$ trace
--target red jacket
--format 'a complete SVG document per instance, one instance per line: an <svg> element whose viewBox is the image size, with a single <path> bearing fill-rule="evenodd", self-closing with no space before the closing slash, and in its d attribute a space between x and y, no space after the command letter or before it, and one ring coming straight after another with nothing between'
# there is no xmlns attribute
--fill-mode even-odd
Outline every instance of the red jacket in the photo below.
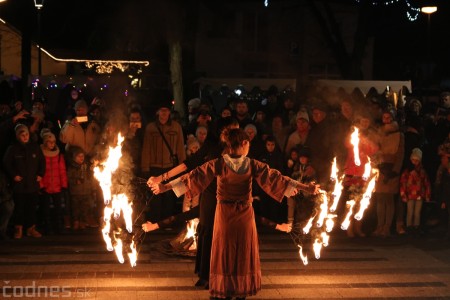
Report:
<svg viewBox="0 0 450 300"><path fill-rule="evenodd" d="M43 178L40 182L40 186L45 192L50 194L62 192L61 191L62 188L68 188L68 183L65 163L64 156L57 151L47 151L42 148L45 157L46 163L46 168L45 173Z"/></svg>

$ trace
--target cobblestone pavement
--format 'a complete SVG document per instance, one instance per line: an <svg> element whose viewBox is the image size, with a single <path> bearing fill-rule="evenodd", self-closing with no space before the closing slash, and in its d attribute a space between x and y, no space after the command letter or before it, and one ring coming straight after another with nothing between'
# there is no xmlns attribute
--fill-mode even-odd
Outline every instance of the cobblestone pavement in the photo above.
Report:
<svg viewBox="0 0 450 300"><path fill-rule="evenodd" d="M308 251L309 263L305 266L299 258L298 249L289 235L265 229L260 231L263 291L248 299L387 299L450 299L450 244L438 231L419 237L404 236L385 238L358 238L350 239L339 233L331 235L330 245L321 251L321 257L317 259ZM0 271L2 294L0 298L33 299L63 298L70 299L175 299L209 299L208 291L194 287L197 278L194 272L194 258L187 256L168 255L159 251L162 240L166 240L176 235L178 230L166 231L160 230L146 234L144 242L139 249L139 255L136 267L132 268L126 259L124 265L118 262L114 253L107 251L98 229L88 229L81 233L71 233L66 235L5 241L0 243Z"/></svg>

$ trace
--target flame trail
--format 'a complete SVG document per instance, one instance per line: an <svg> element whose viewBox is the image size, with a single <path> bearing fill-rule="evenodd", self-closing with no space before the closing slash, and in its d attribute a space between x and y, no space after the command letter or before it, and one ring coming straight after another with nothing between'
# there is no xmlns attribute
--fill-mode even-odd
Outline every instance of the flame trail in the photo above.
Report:
<svg viewBox="0 0 450 300"><path fill-rule="evenodd" d="M338 179L338 173L339 171L337 167L336 157L334 157L330 179L335 182L334 189L331 196L333 200L332 204L330 208L330 212L335 212L340 199L342 193L343 187L342 183L344 178L343 174L339 180Z"/></svg>
<svg viewBox="0 0 450 300"><path fill-rule="evenodd" d="M304 265L307 265L308 264L308 260L307 256L303 254L303 251L302 246L298 245L299 249L299 255L301 259L302 260Z"/></svg>
<svg viewBox="0 0 450 300"><path fill-rule="evenodd" d="M321 190L319 192L321 196L322 202L320 206L320 212L317 223L316 222L317 227L322 227L324 220L328 214L328 199L325 191Z"/></svg>
<svg viewBox="0 0 450 300"><path fill-rule="evenodd" d="M364 173L362 177L363 180L366 181L367 181L371 174L372 169L371 166L371 161L369 157L368 156L368 161L365 165L365 168Z"/></svg>
<svg viewBox="0 0 450 300"><path fill-rule="evenodd" d="M315 217L316 216L314 216L310 218L308 222L303 229L303 233L306 234L308 234L312 226L313 221Z"/></svg>
<svg viewBox="0 0 450 300"><path fill-rule="evenodd" d="M356 200L350 200L346 202L348 209L347 214L342 224L341 225L341 229L346 230L348 229L350 223L350 219L353 213L353 208L356 202L354 201Z"/></svg>
<svg viewBox="0 0 450 300"><path fill-rule="evenodd" d="M360 166L361 164L359 153L359 129L356 127L354 127L354 130L352 134L351 135L351 144L353 145L354 161L354 162L356 166Z"/></svg>
<svg viewBox="0 0 450 300"><path fill-rule="evenodd" d="M190 220L187 224L187 230L184 240L186 240L190 238L193 238L193 242L189 248L189 250L196 250L197 248L197 243L196 234L195 236L197 225L198 227L199 220L200 219L196 218L192 220Z"/></svg>
<svg viewBox="0 0 450 300"><path fill-rule="evenodd" d="M362 219L364 212L367 208L369 206L372 193L375 187L375 185L376 177L374 176L369 183L367 188L363 195L362 199L360 201L360 207L359 211L355 214L355 219L360 220Z"/></svg>
<svg viewBox="0 0 450 300"><path fill-rule="evenodd" d="M328 214L327 219L325 223L326 228L326 232L330 232L332 231L334 226L334 221L332 220L338 216L335 214Z"/></svg>
<svg viewBox="0 0 450 300"><path fill-rule="evenodd" d="M320 252L322 248L322 243L318 240L320 239L315 239L315 241L313 245L313 247L316 259L319 259L320 257Z"/></svg>
<svg viewBox="0 0 450 300"><path fill-rule="evenodd" d="M106 223L102 229L102 235L108 251L115 251L117 258L120 263L124 263L125 259L123 253L127 247L124 247L124 241L121 237L123 232L121 228L114 230L113 222L122 217L125 223L126 231L131 234L133 229L132 213L133 215L132 203L124 193L112 195L112 179L114 172L118 169L120 159L122 156L122 145L124 138L119 132L116 147L109 147L108 156L104 162L99 163L94 169L94 177L97 179L102 190L105 204L103 220ZM136 266L137 256L136 244L133 240L129 246L130 252L127 253L132 267Z"/></svg>

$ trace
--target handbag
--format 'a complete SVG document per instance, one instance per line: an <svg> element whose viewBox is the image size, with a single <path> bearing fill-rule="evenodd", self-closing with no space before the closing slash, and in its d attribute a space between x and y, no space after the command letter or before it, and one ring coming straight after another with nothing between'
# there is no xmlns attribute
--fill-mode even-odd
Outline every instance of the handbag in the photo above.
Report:
<svg viewBox="0 0 450 300"><path fill-rule="evenodd" d="M155 124L165 144L169 151L173 165L174 166L175 166L179 165L178 156L175 154L173 152L171 148L164 135L159 126Z"/></svg>

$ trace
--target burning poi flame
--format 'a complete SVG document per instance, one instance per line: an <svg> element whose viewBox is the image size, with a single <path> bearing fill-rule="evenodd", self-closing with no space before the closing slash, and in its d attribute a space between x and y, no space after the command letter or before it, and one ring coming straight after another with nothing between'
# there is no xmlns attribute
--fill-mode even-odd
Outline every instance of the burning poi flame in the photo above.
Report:
<svg viewBox="0 0 450 300"><path fill-rule="evenodd" d="M350 222L351 217L353 213L353 208L356 202L354 201L356 200L350 200L346 202L348 208L346 217L345 218L341 225L341 229L346 230L348 229Z"/></svg>
<svg viewBox="0 0 450 300"><path fill-rule="evenodd" d="M342 192L343 187L342 183L344 178L343 174L339 180L338 179L338 173L339 171L337 167L336 157L335 157L333 162L331 174L330 179L335 182L334 189L331 196L333 200L332 204L330 208L330 212L335 212L337 208Z"/></svg>
<svg viewBox="0 0 450 300"><path fill-rule="evenodd" d="M298 245L299 249L299 255L301 259L302 260L304 265L307 265L308 264L308 260L307 256L303 254L303 251L302 246Z"/></svg>
<svg viewBox="0 0 450 300"><path fill-rule="evenodd" d="M351 141L350 141L353 146L354 160L354 162L356 166L360 166L361 164L359 152L359 129L356 127L354 127L354 130L352 134L351 135Z"/></svg>
<svg viewBox="0 0 450 300"><path fill-rule="evenodd" d="M363 195L361 200L360 201L360 207L359 211L355 214L355 219L360 220L362 219L364 212L368 207L369 206L372 193L375 187L376 176L374 176L369 183L366 190Z"/></svg>
<svg viewBox="0 0 450 300"><path fill-rule="evenodd" d="M125 194L112 195L111 189L112 187L112 176L119 166L119 161L122 156L121 145L124 140L124 138L119 132L117 145L114 147L109 147L108 156L106 160L94 168L94 176L99 182L104 198L105 206L103 219L105 224L102 230L103 239L105 240L107 251L115 251L117 257L120 263L124 263L125 260L123 255L124 247L124 243L120 237L122 230L121 228L111 233L113 219L117 219L122 215L125 222L126 229L128 233L132 233L133 226L132 217L133 210L132 205L128 198ZM128 254L129 259L132 267L136 266L137 256L136 244L133 241L130 246L130 251Z"/></svg>
<svg viewBox="0 0 450 300"><path fill-rule="evenodd" d="M190 238L193 238L193 242L189 248L189 250L196 250L197 248L196 231L199 220L200 219L196 218L192 220L190 220L187 224L187 231L184 240L186 240Z"/></svg>
<svg viewBox="0 0 450 300"><path fill-rule="evenodd" d="M368 161L365 165L364 174L362 175L362 179L365 181L367 181L371 174L372 169L371 166L371 161L369 157L368 156Z"/></svg>
<svg viewBox="0 0 450 300"><path fill-rule="evenodd" d="M328 198L326 192L323 190L319 190L319 192L321 196L322 202L320 206L320 212L317 223L317 227L322 227L324 220L327 217L328 213Z"/></svg>
<svg viewBox="0 0 450 300"><path fill-rule="evenodd" d="M319 213L310 218L303 229L303 234L309 234L314 221L317 217L316 228L322 228L323 230L315 239L313 245L313 249L316 259L320 259L320 252L322 248L328 246L330 236L326 233L332 231L334 226L334 219L338 216L332 213L336 211L340 199L342 194L344 175L339 178L338 175L339 171L336 164L336 156L333 161L330 177L330 181L334 181L334 189L331 193L332 201L330 208L326 190L319 190L320 196L320 209ZM375 174L368 183L365 191L360 201L358 201L359 207L359 211L353 216L357 220L361 220L365 211L370 203L370 199L375 187L375 183L378 174L377 170L372 169L369 156L368 161L365 165L364 172L362 178L365 182L370 178L371 174ZM351 142L353 146L355 165L360 166L361 164L359 152L359 132L358 128L354 127L354 131L351 136ZM357 203L354 199L346 202L347 209L347 213L341 225L341 229L347 230L350 224L354 208ZM298 243L300 258L306 266L308 263L308 258L303 252L302 246Z"/></svg>

